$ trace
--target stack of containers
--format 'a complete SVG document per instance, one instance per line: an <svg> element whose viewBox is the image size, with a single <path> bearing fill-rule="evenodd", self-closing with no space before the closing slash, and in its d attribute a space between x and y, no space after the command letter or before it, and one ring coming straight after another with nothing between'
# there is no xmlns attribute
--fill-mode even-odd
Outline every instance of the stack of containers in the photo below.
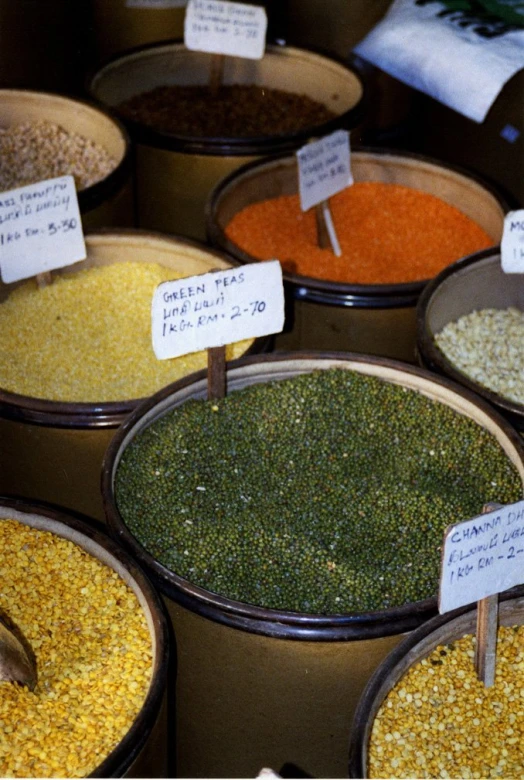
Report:
<svg viewBox="0 0 524 780"><path fill-rule="evenodd" d="M131 559L139 560L160 590L167 605L177 645L178 669L166 692L176 720L176 772L182 776L253 776L263 767L290 764L312 776L347 776L347 737L359 694L379 664L406 632L414 632L387 663L414 647L425 630L431 645L440 640L440 625L429 620L436 614L436 581L426 593L391 604L388 599L342 611L269 605L203 584L189 570L165 563L165 550L189 556L179 515L162 514L168 547L151 547L130 525L117 491L122 465L137 442L176 410L206 395L206 377L201 371L132 399L85 402L52 401L0 389L0 432L3 454L0 492L25 495L77 510L96 520L106 520L114 537L131 551L132 559L61 511L4 498L1 516L70 537L91 553L116 570L134 590L146 616L155 653L155 700L145 719L141 712L119 747L93 772L166 776L167 734L149 727L164 720L166 703L159 705L158 690L165 689L166 631L149 585ZM339 128L354 129L365 116L363 76L351 64L301 48L268 45L262 61L227 59L222 83L289 91L321 102L332 117L281 135L268 132L244 138L170 132L124 115L122 103L158 86L208 86L211 64L209 55L189 51L179 42L155 43L168 32L149 30L152 43L116 57L89 78L88 95L102 107L52 94L7 89L0 92L0 112L5 105L5 125L25 121L57 121L69 131L87 131L110 151L116 165L101 181L78 191L85 228L113 227L86 235L88 258L78 269L110 265L128 260L166 265L189 275L261 259L228 240L226 229L231 218L247 204L297 192L296 150L308 141ZM476 394L434 374L388 359L415 360L415 307L428 278L372 285L303 276L284 270L289 310L286 330L277 342L279 349L320 349L328 352L245 358L228 365L228 395L253 387L339 369L424 397L478 429L481 441L489 439L511 477L506 501L522 495L524 454L520 437L500 414ZM406 185L437 196L460 209L486 232L488 245L499 243L507 205L501 195L469 173L420 156L379 149L355 149L352 158L354 180ZM110 26L100 25L97 59L132 43L120 39L122 15L153 19L152 14L116 0L91 4L94 15L113 14ZM197 528L215 524L214 511L196 502L194 516L183 518ZM238 480L236 456L227 461L223 484ZM282 517L299 498L290 481L289 495L282 499ZM130 158L131 143L134 151L137 207L134 214ZM441 276L427 290L422 306L435 313L432 296ZM428 453L445 446L428 426ZM231 581L247 563L231 556ZM439 529L447 523L439 497L435 521ZM170 22L182 28L183 11L170 9ZM277 428L267 448L278 447L284 431ZM207 240L220 249L210 249L178 235ZM146 513L155 496L153 490L143 505L138 499L135 505ZM463 380L429 359L424 365ZM347 564L328 557L329 573ZM364 718L368 739L370 719L362 704L358 720ZM338 408L329 422L335 427L346 410ZM385 495L386 524L392 516L390 495ZM180 453L157 470L179 466ZM134 225L176 236L121 228ZM349 769L364 777L365 761ZM358 525L363 538L372 514ZM426 328L436 322L421 308ZM282 487L287 477L284 469L277 474ZM417 497L414 513L425 514ZM248 344L238 354L262 347ZM190 436L183 452L192 455ZM216 548L228 550L226 536ZM392 417L401 414L392 401ZM414 543L407 532L403 545ZM472 454L472 473L479 456Z"/></svg>

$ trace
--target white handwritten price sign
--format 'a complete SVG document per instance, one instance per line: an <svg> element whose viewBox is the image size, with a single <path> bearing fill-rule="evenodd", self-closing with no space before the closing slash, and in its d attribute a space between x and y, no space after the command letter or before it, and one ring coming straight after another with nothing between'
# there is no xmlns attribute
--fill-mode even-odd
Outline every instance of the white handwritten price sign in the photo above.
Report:
<svg viewBox="0 0 524 780"><path fill-rule="evenodd" d="M72 264L86 258L86 251L75 185L73 176L64 176L0 193L0 273L4 283L10 283Z"/></svg>
<svg viewBox="0 0 524 780"><path fill-rule="evenodd" d="M506 273L524 273L524 210L509 211L504 220L503 235L501 241L501 264L502 270Z"/></svg>
<svg viewBox="0 0 524 780"><path fill-rule="evenodd" d="M342 130L338 130L333 133L319 140L307 144L296 152L298 164L299 184L299 194L302 211L306 211L313 206L327 200L353 183L353 179L350 166L350 155L349 132Z"/></svg>
<svg viewBox="0 0 524 780"><path fill-rule="evenodd" d="M250 264L240 267L162 283L156 288L152 303L152 339L154 352L158 359L166 359L243 340L281 332L284 322L284 297L281 265L275 260Z"/></svg>
<svg viewBox="0 0 524 780"><path fill-rule="evenodd" d="M189 0L186 11L184 27L184 43L188 49L218 54L254 59L260 59L264 56L267 25L267 16L264 8L245 4L220 0Z"/></svg>
<svg viewBox="0 0 524 780"><path fill-rule="evenodd" d="M524 500L513 504L507 505L474 518L449 527L446 531L441 562L441 573L439 599L439 612L443 613L488 597L512 587L524 583Z"/></svg>

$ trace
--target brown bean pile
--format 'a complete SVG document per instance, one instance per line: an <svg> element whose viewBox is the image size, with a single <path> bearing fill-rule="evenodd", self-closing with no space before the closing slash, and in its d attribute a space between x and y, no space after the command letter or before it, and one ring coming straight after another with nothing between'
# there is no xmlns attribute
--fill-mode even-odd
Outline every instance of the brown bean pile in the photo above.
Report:
<svg viewBox="0 0 524 780"><path fill-rule="evenodd" d="M335 118L334 114L322 104L306 96L255 85L223 85L213 92L208 86L190 86L172 85L157 87L150 91L139 94L120 104L118 108L123 117L154 128L159 131L182 136L216 138L273 136L294 133L309 127L315 127Z"/></svg>

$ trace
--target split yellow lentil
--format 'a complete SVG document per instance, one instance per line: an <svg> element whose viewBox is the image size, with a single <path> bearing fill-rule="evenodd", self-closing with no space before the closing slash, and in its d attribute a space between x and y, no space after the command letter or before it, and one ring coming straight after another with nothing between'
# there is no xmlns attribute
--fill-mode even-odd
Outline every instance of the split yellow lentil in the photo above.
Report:
<svg viewBox="0 0 524 780"><path fill-rule="evenodd" d="M38 682L33 692L15 683L0 681L0 777L81 777L93 772L124 737L141 709L151 681L152 659L151 640L145 617L135 594L116 572L72 542L50 532L30 527L15 519L0 519L0 546L2 553L0 564L0 605L23 633L35 652L38 672Z"/></svg>
<svg viewBox="0 0 524 780"><path fill-rule="evenodd" d="M235 214L225 229L227 237L243 251L260 260L278 258L287 272L313 278L355 284L397 284L430 279L452 262L475 251L491 246L494 242L480 226L457 209L434 195L401 185L381 182L358 182L330 198L330 207L342 254L339 258L330 250L318 247L314 209L302 212L298 195L286 195L250 204Z"/></svg>
<svg viewBox="0 0 524 780"><path fill-rule="evenodd" d="M431 654L411 667L390 692L380 707L373 725L369 746L368 777L373 778L524 778L524 626L498 627L496 676L494 685L486 688L478 678L474 669L475 637L469 634L452 643L436 647Z"/></svg>
<svg viewBox="0 0 524 780"><path fill-rule="evenodd" d="M206 367L208 355L203 351L167 360L158 360L154 353L151 340L151 303L154 290L159 283L182 276L171 269L154 263L122 262L58 275L50 285L40 289L32 279L14 289L0 308L0 388L26 396L66 402L106 402L144 398L183 376ZM228 346L225 353L228 360L238 357L250 348L253 340L245 340Z"/></svg>

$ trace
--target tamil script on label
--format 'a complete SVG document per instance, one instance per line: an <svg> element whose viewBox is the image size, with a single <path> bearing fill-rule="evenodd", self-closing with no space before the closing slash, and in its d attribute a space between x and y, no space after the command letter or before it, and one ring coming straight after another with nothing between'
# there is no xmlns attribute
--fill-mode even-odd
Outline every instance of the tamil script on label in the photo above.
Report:
<svg viewBox="0 0 524 780"><path fill-rule="evenodd" d="M267 16L264 8L260 6L253 6L242 3L228 2L224 0L189 0L184 21L184 42L187 49L252 59L260 59L264 57L267 25Z"/></svg>
<svg viewBox="0 0 524 780"><path fill-rule="evenodd" d="M0 270L2 279L6 284L70 265L86 258L86 251L75 185L73 176L62 176L0 193Z"/></svg>
<svg viewBox="0 0 524 780"><path fill-rule="evenodd" d="M299 193L302 211L306 211L313 206L331 197L353 183L353 179L350 167L350 156L349 133L344 130L339 130L317 141L309 143L296 152L299 176Z"/></svg>
<svg viewBox="0 0 524 780"><path fill-rule="evenodd" d="M277 261L267 261L250 264L240 267L162 283L155 290L151 308L153 348L157 359L166 359L243 340L280 332L284 324L284 296L281 264Z"/></svg>
<svg viewBox="0 0 524 780"><path fill-rule="evenodd" d="M524 583L524 501L520 501L450 527L446 530L441 562L441 575L439 599L439 609L441 613L466 605Z"/></svg>

